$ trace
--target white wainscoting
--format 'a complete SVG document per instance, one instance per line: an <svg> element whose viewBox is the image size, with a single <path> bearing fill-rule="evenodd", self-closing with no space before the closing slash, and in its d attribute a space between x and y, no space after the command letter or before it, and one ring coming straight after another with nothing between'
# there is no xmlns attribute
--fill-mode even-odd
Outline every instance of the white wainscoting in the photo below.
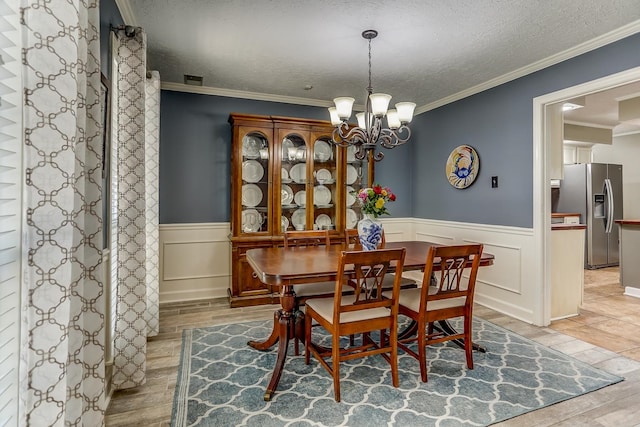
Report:
<svg viewBox="0 0 640 427"><path fill-rule="evenodd" d="M230 228L230 223L199 223L195 224L160 224L160 303L206 299L227 296L227 291L230 286L231 270L231 248L229 240Z"/></svg>
<svg viewBox="0 0 640 427"><path fill-rule="evenodd" d="M527 322L533 323L533 310L535 286L531 281L536 275L532 273L536 263L526 261L534 259L533 229L408 218L396 219L383 219L386 241L421 240L449 244L483 243L485 252L495 255L494 265L482 268L478 275L475 299L478 303ZM161 263L160 302L168 302L194 300L226 296L230 281L230 244L228 238L230 228L228 223L160 225L160 253ZM420 273L410 272L405 274L417 280L423 279Z"/></svg>
<svg viewBox="0 0 640 427"><path fill-rule="evenodd" d="M457 244L480 243L484 244L484 251L495 256L494 266L480 268L477 278L475 301L485 306L527 322L533 323L533 306L535 287L531 280L536 275L530 274L535 264L527 261L534 258L533 229L419 219L383 219L386 239L390 241L407 240L419 240L447 244ZM421 276L411 272L404 274L421 281Z"/></svg>

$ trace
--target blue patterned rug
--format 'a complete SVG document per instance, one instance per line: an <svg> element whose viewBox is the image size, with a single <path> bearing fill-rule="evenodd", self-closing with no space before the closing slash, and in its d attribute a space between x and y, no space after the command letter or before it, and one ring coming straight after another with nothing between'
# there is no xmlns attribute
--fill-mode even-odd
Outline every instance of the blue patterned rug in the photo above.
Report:
<svg viewBox="0 0 640 427"><path fill-rule="evenodd" d="M474 321L474 341L486 347L487 353L474 352L474 370L467 369L463 350L450 343L431 346L427 349L429 383L420 382L418 362L399 350L400 387L396 389L391 384L389 364L379 356L343 362L341 366L341 403L334 402L332 379L313 357L308 365L304 365L304 356L294 357L291 345L280 383L272 401L264 402L263 395L275 364L276 349L262 353L247 346L247 340L263 339L269 335L272 321L262 321L185 330L172 416L172 426L351 426L485 426L504 420L617 383L622 379L476 317Z"/></svg>

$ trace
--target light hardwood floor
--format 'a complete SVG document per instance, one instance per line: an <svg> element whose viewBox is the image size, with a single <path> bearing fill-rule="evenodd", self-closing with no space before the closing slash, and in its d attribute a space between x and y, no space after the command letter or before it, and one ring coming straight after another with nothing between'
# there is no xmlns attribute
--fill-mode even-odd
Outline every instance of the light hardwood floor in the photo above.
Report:
<svg viewBox="0 0 640 427"><path fill-rule="evenodd" d="M555 322L547 328L536 327L480 306L474 308L475 315L608 371L626 377L625 381L585 395L505 421L498 426L613 426L617 427L640 426L640 299L624 296L618 281L617 268L585 271L585 297L580 316ZM123 426L169 426L181 346L182 329L272 318L275 305L230 309L225 299L199 302L163 305L160 310L160 334L148 340L148 382L143 386L114 393L107 411L106 425L110 427Z"/></svg>

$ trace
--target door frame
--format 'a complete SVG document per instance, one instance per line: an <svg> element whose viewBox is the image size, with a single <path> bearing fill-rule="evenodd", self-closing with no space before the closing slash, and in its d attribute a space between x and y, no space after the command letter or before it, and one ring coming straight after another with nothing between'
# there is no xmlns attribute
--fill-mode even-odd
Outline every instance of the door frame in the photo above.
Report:
<svg viewBox="0 0 640 427"><path fill-rule="evenodd" d="M549 325L551 316L550 312L551 302L551 259L550 255L551 235L551 194L549 168L549 154L551 150L551 142L546 138L545 107L548 105L634 82L640 81L640 66L631 69L533 98L533 230L535 262L540 267L535 270L537 275L533 282L537 288L534 293L537 297L533 305L533 316L534 324L541 326Z"/></svg>

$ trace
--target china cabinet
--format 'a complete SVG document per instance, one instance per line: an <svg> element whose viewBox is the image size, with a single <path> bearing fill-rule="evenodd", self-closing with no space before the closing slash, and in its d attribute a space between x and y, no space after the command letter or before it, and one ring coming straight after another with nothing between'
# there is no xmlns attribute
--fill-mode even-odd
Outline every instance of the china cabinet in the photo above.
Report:
<svg viewBox="0 0 640 427"><path fill-rule="evenodd" d="M331 143L332 127L330 122L285 117L238 114L230 114L229 121L232 127L231 170L231 224L232 276L229 296L231 307L277 302L278 289L270 289L259 280L246 260L245 252L254 247L283 246L283 233L287 230L329 229L332 242L338 244L344 240L344 228L355 228L362 214L352 192L366 186L372 175L372 162L358 160L352 147L342 148Z"/></svg>

